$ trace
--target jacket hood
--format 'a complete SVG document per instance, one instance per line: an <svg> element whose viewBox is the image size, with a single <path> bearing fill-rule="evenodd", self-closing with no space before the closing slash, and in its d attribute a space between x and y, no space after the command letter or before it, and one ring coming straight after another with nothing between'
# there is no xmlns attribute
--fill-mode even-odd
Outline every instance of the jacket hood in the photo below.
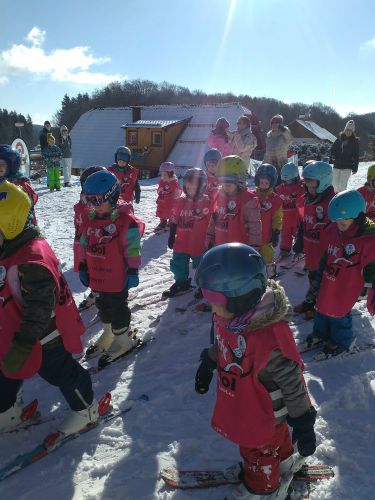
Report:
<svg viewBox="0 0 375 500"><path fill-rule="evenodd" d="M247 326L247 330L254 330L282 320L289 321L292 319L292 309L284 290L278 283L273 280L268 280L267 288L260 302L256 306Z"/></svg>

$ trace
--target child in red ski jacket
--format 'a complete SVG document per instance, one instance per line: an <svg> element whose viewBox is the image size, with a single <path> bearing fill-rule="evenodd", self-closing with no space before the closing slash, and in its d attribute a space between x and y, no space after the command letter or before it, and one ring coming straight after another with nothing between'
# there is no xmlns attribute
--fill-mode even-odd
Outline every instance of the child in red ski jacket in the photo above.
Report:
<svg viewBox="0 0 375 500"><path fill-rule="evenodd" d="M261 247L262 229L259 201L255 193L246 188L246 182L248 174L246 165L240 157L232 155L232 156L223 157L219 162L217 168L217 176L221 185L217 198L216 204L207 229L206 240L206 249L219 244L233 242L239 242L252 245L257 248Z"/></svg>
<svg viewBox="0 0 375 500"><path fill-rule="evenodd" d="M138 169L130 165L131 153L130 149L124 146L117 147L115 154L115 163L107 169L115 175L119 183L121 192L120 193L120 200L132 204L134 200L137 205L140 201L141 189L138 180Z"/></svg>
<svg viewBox="0 0 375 500"><path fill-rule="evenodd" d="M79 276L83 285L99 293L96 302L100 316L104 324L104 332L90 352L106 350L99 360L99 366L104 367L133 348L136 342L133 332L130 327L131 314L127 301L129 289L139 285L138 270L140 263L140 240L144 230L144 224L133 215L128 203L118 202L120 193L120 186L115 176L110 172L104 170L90 174L83 186L82 201L91 209L84 221L81 239L82 252L79 267Z"/></svg>
<svg viewBox="0 0 375 500"><path fill-rule="evenodd" d="M220 185L219 181L217 177L217 166L222 156L219 150L212 148L205 153L204 158L204 165L207 175L207 184L206 193L209 197L211 201L213 206L216 202Z"/></svg>
<svg viewBox="0 0 375 500"><path fill-rule="evenodd" d="M160 223L155 229L156 232L166 229L168 224L168 220L170 219L175 201L180 197L182 191L179 185L178 180L175 174L175 165L171 162L163 162L160 166L159 171L161 178L158 184L157 194L158 196L156 201L157 205L156 216L160 218Z"/></svg>
<svg viewBox="0 0 375 500"><path fill-rule="evenodd" d="M216 402L211 423L214 430L239 446L243 462L241 469L233 468L227 472L236 477L239 472L243 483L232 491L231 499L256 500L285 498L294 472L300 468L306 457L312 455L317 447L314 429L316 413L310 402L303 376L303 363L294 341L293 335L285 319L289 306L284 290L275 282L267 279L266 267L260 254L249 246L237 243L218 245L204 254L196 274L196 281L204 297L212 305L216 334L215 344L201 353L201 362L196 374L195 389L200 394L207 393L215 368L217 372L217 385ZM297 442L298 454L293 454L293 447L287 423L293 430L293 439Z"/></svg>
<svg viewBox="0 0 375 500"><path fill-rule="evenodd" d="M293 240L296 236L299 222L299 217L297 205L303 205L303 198L305 191L302 181L300 179L297 165L291 163L287 163L282 167L280 176L282 183L277 186L275 190L282 200L283 217L280 244L280 258L284 258L288 256L292 250Z"/></svg>
<svg viewBox="0 0 375 500"><path fill-rule="evenodd" d="M355 338L353 334L351 310L358 298L365 282L371 283L372 287L368 295L367 304L370 314L375 314L375 223L365 216L366 207L365 200L358 191L348 190L341 192L332 198L328 207L328 216L332 222L322 233L321 244L324 252L320 261L317 275L318 289L314 317L314 331L306 340L306 348L314 347L322 347L321 351L316 355L316 359L326 359L334 356L350 354L355 344Z"/></svg>
<svg viewBox="0 0 375 500"><path fill-rule="evenodd" d="M375 163L368 168L367 177L367 181L364 186L360 187L358 190L364 198L366 203L366 214L371 220L375 222Z"/></svg>
<svg viewBox="0 0 375 500"><path fill-rule="evenodd" d="M183 189L184 193L175 203L172 213L168 243L168 247L173 250L173 254L170 264L170 268L174 276L175 282L170 289L163 293L163 298L168 298L183 293L191 288L191 280L189 277L189 263L191 259L193 264L193 269L196 269L205 250L205 235L210 218L211 212L211 202L209 198L205 193L207 182L207 177L204 171L198 168L187 169L183 179Z"/></svg>

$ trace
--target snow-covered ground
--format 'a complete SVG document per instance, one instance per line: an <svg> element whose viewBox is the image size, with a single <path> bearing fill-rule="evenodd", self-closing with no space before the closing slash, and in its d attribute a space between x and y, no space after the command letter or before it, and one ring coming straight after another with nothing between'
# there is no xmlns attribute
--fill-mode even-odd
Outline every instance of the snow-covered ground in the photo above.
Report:
<svg viewBox="0 0 375 500"><path fill-rule="evenodd" d="M154 340L136 355L114 365L93 378L95 392L98 397L111 390L114 404L124 406L129 398L136 398L145 393L150 397L148 402L137 402L131 411L109 425L95 429L0 484L0 499L37 500L41 498L59 500L77 499L150 500L221 499L229 492L230 486L206 490L174 491L164 485L157 475L162 467L174 465L183 468L223 468L239 460L238 448L217 434L209 427L215 393L215 383L206 396L197 395L194 390L194 378L201 350L209 344L210 314L196 312L176 313L175 308L188 303L193 298L190 294L164 302L160 301L161 292L173 283L169 267L170 251L167 247L167 234L154 235L151 230L158 223L155 218L156 180L142 181L142 199L135 212L146 223L139 288L130 291L130 305L133 311L132 322L144 337L154 336ZM375 436L373 428L375 409L375 351L369 351L346 359L318 363L311 361L312 356L306 354L306 381L318 413L316 429L319 448L309 462L323 462L335 466L335 479L319 483L311 499L363 500L375 498L374 458ZM78 199L80 190L77 177L72 188L50 194L45 185L34 184L40 198L37 207L37 215L40 227L60 259L77 302L83 298L85 291L72 270L73 205ZM0 465L40 442L46 434L54 430L56 423L52 421L19 433L0 436ZM37 376L24 383L24 402L38 397L43 414L54 413L58 419L67 409L60 392ZM353 318L356 332L360 341L373 340L374 322L365 309L365 301L355 305L363 313ZM306 278L298 278L291 272L280 278L293 305L301 300L306 289ZM364 183L368 164L362 163L358 174L351 177L349 187L356 187ZM293 327L296 338L300 339L311 331L311 323ZM97 324L88 329L84 337L85 345L100 332ZM82 313L86 324L96 314L93 309Z"/></svg>

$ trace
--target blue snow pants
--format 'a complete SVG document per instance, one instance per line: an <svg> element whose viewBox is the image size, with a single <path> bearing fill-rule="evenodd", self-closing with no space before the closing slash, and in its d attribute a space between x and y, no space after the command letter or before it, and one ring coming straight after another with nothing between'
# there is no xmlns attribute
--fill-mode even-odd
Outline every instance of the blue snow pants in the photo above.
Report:
<svg viewBox="0 0 375 500"><path fill-rule="evenodd" d="M79 411L90 405L94 397L92 387L91 377L86 369L72 357L71 353L66 351L61 339L56 339L43 346L42 357L42 363L38 373L41 377L49 383L59 388L72 410ZM22 385L23 380L9 379L0 370L0 413L4 412L14 405L16 401L18 392Z"/></svg>
<svg viewBox="0 0 375 500"><path fill-rule="evenodd" d="M174 276L175 281L186 281L189 277L189 267L190 259L192 260L193 270L197 268L201 259L201 256L194 257L189 255L185 253L173 252L172 258L170 261L170 269Z"/></svg>
<svg viewBox="0 0 375 500"><path fill-rule="evenodd" d="M322 314L315 310L314 315L314 320L313 335L326 341L330 341L333 345L338 345L349 348L353 340L352 317L350 312L344 316L339 318L331 317Z"/></svg>

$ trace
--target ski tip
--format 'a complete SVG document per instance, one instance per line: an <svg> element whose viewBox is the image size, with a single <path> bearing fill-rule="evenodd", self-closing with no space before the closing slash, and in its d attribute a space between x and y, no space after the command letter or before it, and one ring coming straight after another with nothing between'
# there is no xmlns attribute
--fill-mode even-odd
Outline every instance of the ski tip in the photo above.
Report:
<svg viewBox="0 0 375 500"><path fill-rule="evenodd" d="M101 416L107 412L110 406L112 396L110 392L107 392L107 393L103 395L98 404L98 412L100 416Z"/></svg>

